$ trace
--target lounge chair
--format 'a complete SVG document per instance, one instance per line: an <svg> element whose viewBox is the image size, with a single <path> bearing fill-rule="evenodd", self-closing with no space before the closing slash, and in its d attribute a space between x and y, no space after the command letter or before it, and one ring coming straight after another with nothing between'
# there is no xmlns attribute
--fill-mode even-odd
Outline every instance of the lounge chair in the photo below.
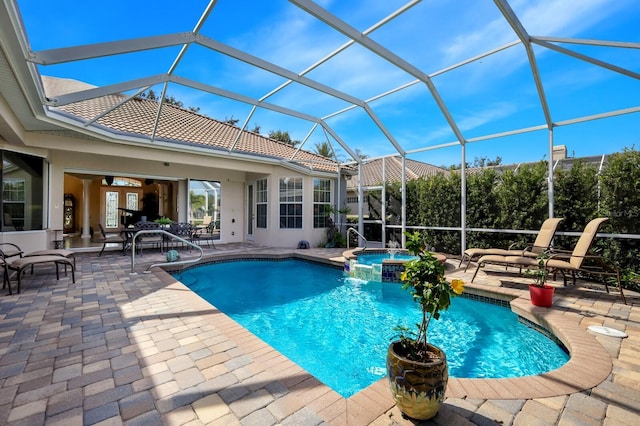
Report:
<svg viewBox="0 0 640 426"><path fill-rule="evenodd" d="M576 281L576 272L600 275L604 277L612 277L616 279L622 300L626 305L626 299L622 289L619 269L609 264L601 255L588 254L600 227L609 218L597 218L590 221L585 227L572 252L554 250L550 250L544 258L544 267L555 275L558 271L562 273L565 287L567 283L567 273L570 272L574 286ZM534 257L514 256L484 255L478 261L478 265L471 281L473 282L479 269L486 264L499 264L509 266L539 268L539 259ZM603 279L606 291L610 293L606 279Z"/></svg>
<svg viewBox="0 0 640 426"><path fill-rule="evenodd" d="M514 256L522 256L536 258L537 256L550 248L551 244L559 223L564 219L562 218L550 218L544 221L533 244L528 245L521 249L515 249L521 243L514 243L508 249L494 248L470 248L465 251L460 261L459 268L466 259L465 273L471 261L485 255Z"/></svg>
<svg viewBox="0 0 640 426"><path fill-rule="evenodd" d="M12 294L12 290L10 280L9 271L15 271L17 278L17 293L20 294L21 282L21 278L24 270L28 267L34 268L32 267L37 264L54 263L56 268L56 279L59 280L59 265L65 265L65 271L68 265L71 269L72 275L72 282L75 283L75 259L71 259L60 255L36 255L20 257L14 259L5 257L2 251L0 251L0 263L2 264L4 271L4 275L3 290L7 285L9 289L9 294Z"/></svg>
<svg viewBox="0 0 640 426"><path fill-rule="evenodd" d="M47 256L51 255L60 256L73 260L74 266L76 266L75 257L75 252L65 249L51 249L39 250L27 253L24 252L17 244L7 242L3 243L0 243L0 250L4 259L8 259L17 256L22 257L43 256ZM65 274L66 272L66 266L65 268Z"/></svg>
<svg viewBox="0 0 640 426"><path fill-rule="evenodd" d="M93 242L102 243L103 245L101 250L98 256L102 256L107 244L122 244L122 250L124 255L126 251L126 238L120 233L107 233L102 225L103 224L99 224L99 232L94 232L92 239Z"/></svg>

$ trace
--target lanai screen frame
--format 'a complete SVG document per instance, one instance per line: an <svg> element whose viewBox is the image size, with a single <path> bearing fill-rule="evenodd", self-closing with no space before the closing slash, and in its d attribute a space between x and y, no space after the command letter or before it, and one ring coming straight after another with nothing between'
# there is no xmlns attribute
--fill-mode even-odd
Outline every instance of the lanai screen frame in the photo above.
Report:
<svg viewBox="0 0 640 426"><path fill-rule="evenodd" d="M216 0L210 1L191 32L173 34L31 52L15 1L9 0L4 4L8 12L8 18L19 36L21 56L25 58L29 75L38 91L41 110L36 109L36 114L51 119L62 119L50 108L117 93L132 92L126 102L156 84L161 84L163 88L160 98L156 123L148 139L153 143L168 86L172 84L181 85L251 105L251 111L243 121L230 153L258 107L310 122L312 126L298 149L302 148L316 128L321 127L327 142L333 147L333 140L353 159L339 166L357 166L361 177L363 160L333 129L326 121L357 108L362 109L395 150L402 159L402 232L406 231L406 158L411 155L443 148L459 146L461 162L461 248L466 249L466 144L545 130L548 134L549 178L549 217L553 217L554 206L553 187L553 152L555 128L640 112L640 106L558 121L553 120L538 68L534 45L547 48L640 81L638 73L557 45L572 44L617 48L640 49L640 43L531 36L526 30L506 0L494 0L495 5L516 36L514 41L435 72L427 74L367 36L418 4L420 0L410 1L369 28L361 32L338 17L309 0L288 0L294 5L346 37L348 41L301 72L297 73L202 35L200 31L217 4ZM524 47L545 123L534 126L470 138L465 137L433 82L433 78L518 45ZM180 50L173 63L166 73L76 92L51 98L45 97L40 70L44 66L159 48L169 46L181 46ZM369 104L418 84L425 85L455 137L451 142L406 151L372 109ZM357 44L416 79L411 82L367 99L360 99L305 76L353 44ZM189 79L176 74L176 69L190 45L198 45L284 78L286 82L259 98L252 98L223 88ZM321 117L268 102L270 98L292 83L299 84L346 102L350 106ZM362 178L359 180L358 231L364 234ZM95 120L111 111L105 111L79 128L83 132L104 133L104 128L98 131ZM296 162L296 154L282 162ZM77 127L67 121L63 125Z"/></svg>

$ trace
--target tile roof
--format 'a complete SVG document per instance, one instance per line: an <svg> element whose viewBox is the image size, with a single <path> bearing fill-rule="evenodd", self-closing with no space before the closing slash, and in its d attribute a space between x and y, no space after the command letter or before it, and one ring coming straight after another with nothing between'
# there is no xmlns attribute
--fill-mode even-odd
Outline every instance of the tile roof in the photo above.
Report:
<svg viewBox="0 0 640 426"><path fill-rule="evenodd" d="M423 176L432 176L438 173L450 173L446 169L410 159L406 159L406 176L408 181ZM383 159L379 158L370 161L363 164L363 176L362 183L364 187L373 186L378 186L382 184ZM401 181L402 175L402 162L400 156L386 157L384 166L386 181L390 182L395 181ZM357 174L348 181L347 185L348 189L354 189L358 187L359 179Z"/></svg>
<svg viewBox="0 0 640 426"><path fill-rule="evenodd" d="M337 172L338 163L310 151L300 150L293 146L237 127L163 102L155 137L153 131L160 104L156 101L134 98L118 106L126 98L124 95L114 94L73 103L57 107L49 107L54 111L58 111L88 121L113 108L115 108L96 120L97 124L119 133L142 136L149 139L180 142L251 155L281 159L295 163L316 171ZM48 78L44 79L45 87L50 87L53 94L47 90L48 96L55 96L56 92L60 93L65 89L55 86L56 79Z"/></svg>

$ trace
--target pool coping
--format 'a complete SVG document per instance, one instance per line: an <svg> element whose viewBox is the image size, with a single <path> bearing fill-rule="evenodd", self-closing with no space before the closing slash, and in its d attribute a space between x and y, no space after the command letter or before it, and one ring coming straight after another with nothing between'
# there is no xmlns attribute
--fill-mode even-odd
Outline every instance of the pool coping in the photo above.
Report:
<svg viewBox="0 0 640 426"><path fill-rule="evenodd" d="M593 388L606 380L612 371L613 364L610 356L605 349L595 338L579 325L580 314L563 309L560 295L551 308L541 308L532 305L525 290L491 287L477 283L466 283L465 293L507 301L514 313L552 332L570 352L570 360L560 368L539 375L516 378L488 379L449 378L446 398L491 399L530 399L551 397L579 392ZM216 315L216 325L227 338L252 357L257 366L289 389L291 398L284 397L281 404L303 405L315 410L327 422L348 423L350 419L358 419L358 424L366 419L374 420L394 406L388 386L387 379L383 378L349 398L344 398L226 315L219 311ZM295 258L327 264L337 267L341 264L339 260L323 258L297 253L246 255L248 254L232 254L207 258L189 267L208 263L249 258L278 260ZM151 272L166 285L188 290L188 294L214 307L167 272L155 267Z"/></svg>

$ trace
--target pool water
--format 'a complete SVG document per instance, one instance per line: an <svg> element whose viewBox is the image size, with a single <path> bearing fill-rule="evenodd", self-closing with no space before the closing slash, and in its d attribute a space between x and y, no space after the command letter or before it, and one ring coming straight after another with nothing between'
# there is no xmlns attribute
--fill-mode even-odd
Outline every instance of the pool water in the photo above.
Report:
<svg viewBox="0 0 640 426"><path fill-rule="evenodd" d="M211 264L192 268L173 275L212 304L344 397L349 397L385 376L386 351L397 325L412 327L420 320L420 312L407 291L398 284L366 281L346 277L341 270L320 264L292 259L281 261L246 260ZM567 362L568 356L558 345L540 333L520 323L516 315L507 308L459 297L453 301L449 310L442 313L440 320L431 322L428 341L440 347L447 353L450 377L495 378L533 375L558 368Z"/></svg>

